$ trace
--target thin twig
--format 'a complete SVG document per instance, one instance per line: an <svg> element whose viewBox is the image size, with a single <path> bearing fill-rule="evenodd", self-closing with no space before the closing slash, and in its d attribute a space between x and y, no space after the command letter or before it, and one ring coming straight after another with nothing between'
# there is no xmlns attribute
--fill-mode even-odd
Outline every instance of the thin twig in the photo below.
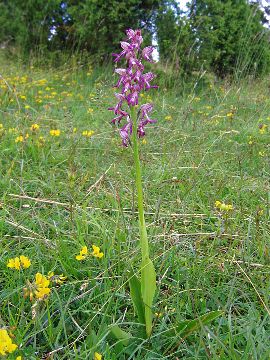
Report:
<svg viewBox="0 0 270 360"><path fill-rule="evenodd" d="M113 164L113 162L109 167L100 177L94 184L90 186L90 187L87 191L86 197L87 196L99 185L99 184L104 178L106 175L110 170Z"/></svg>

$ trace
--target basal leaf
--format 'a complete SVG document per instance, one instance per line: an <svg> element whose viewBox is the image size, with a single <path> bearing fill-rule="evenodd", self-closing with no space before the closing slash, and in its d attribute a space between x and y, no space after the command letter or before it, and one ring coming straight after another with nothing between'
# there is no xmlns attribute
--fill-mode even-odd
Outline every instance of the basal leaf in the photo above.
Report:
<svg viewBox="0 0 270 360"><path fill-rule="evenodd" d="M142 261L141 278L141 286L142 298L144 303L146 331L148 338L151 334L152 330L152 304L156 289L156 274L154 266L152 262L149 258L147 258Z"/></svg>
<svg viewBox="0 0 270 360"><path fill-rule="evenodd" d="M130 287L130 293L134 308L135 308L135 312L137 313L138 317L140 323L145 324L144 305L142 297L141 288L141 283L134 272L132 270L130 273L129 285Z"/></svg>
<svg viewBox="0 0 270 360"><path fill-rule="evenodd" d="M110 329L110 330L112 334L116 339L121 341L121 342L124 346L128 346L129 342L129 341L132 336L131 334L126 332L123 330L117 325L113 325Z"/></svg>
<svg viewBox="0 0 270 360"><path fill-rule="evenodd" d="M201 327L208 324L224 313L221 311L212 311L197 318L192 320L186 320L182 322L177 324L174 329L170 330L165 335L170 336L181 335L182 338L185 338L191 334L201 329Z"/></svg>

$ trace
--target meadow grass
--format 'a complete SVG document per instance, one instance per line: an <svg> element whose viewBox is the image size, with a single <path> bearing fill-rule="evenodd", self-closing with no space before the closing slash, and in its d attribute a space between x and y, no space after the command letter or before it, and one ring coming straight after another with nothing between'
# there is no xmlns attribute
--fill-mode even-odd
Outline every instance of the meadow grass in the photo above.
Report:
<svg viewBox="0 0 270 360"><path fill-rule="evenodd" d="M181 89L168 90L161 86L156 94L146 93L141 100L154 102L157 125L148 127L146 139L140 142L147 226L152 256L158 276L153 335L148 341L137 335L131 345L123 349L110 334L110 326L116 322L133 335L140 326L134 315L128 284L130 267L139 264L137 212L134 191L133 157L130 149L122 147L118 132L110 125L111 113L106 109L115 103L112 86L114 82L108 71L97 69L62 68L57 70L15 66L1 61L0 124L1 180L0 219L1 311L0 326L9 328L19 349L8 357L14 359L20 355L25 359L93 359L95 351L102 355L102 359L270 359L269 291L270 287L269 205L270 105L267 81L256 81L236 86L206 82L199 92L196 87L184 95ZM44 301L31 301L22 293L28 281L33 281L37 272L47 275L49 271L68 277L61 285L52 284L50 296ZM177 334L170 338L166 334L184 320L193 319L215 310L223 310L223 316L184 338ZM28 269L18 271L6 267L8 260L22 254L28 256L32 264ZM90 257L82 262L75 259L84 245L90 249L92 244L99 246L104 255L101 259ZM221 211L215 205L216 200L233 205L233 211ZM59 136L50 135L50 130L60 130ZM39 130L30 130L32 124L39 124Z"/></svg>

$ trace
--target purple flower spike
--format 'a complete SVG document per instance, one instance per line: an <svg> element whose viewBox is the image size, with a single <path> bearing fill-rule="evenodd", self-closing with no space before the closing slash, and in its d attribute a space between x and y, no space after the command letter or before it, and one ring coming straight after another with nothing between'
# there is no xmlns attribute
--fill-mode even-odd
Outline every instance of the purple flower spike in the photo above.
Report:
<svg viewBox="0 0 270 360"><path fill-rule="evenodd" d="M154 47L150 46L145 48L142 50L142 57L146 60L150 62L154 62L152 58L152 54L154 50Z"/></svg>
<svg viewBox="0 0 270 360"><path fill-rule="evenodd" d="M115 124L120 124L123 118L126 118L126 123L120 130L120 135L122 139L122 143L125 147L129 145L133 127L132 120L130 114L130 108L138 105L139 99L139 95L142 91L146 91L152 88L157 88L157 86L150 84L155 76L152 72L144 73L144 66L141 60L145 60L151 63L154 63L152 56L154 48L150 46L141 49L141 45L143 41L141 34L141 30L136 30L128 29L126 32L127 36L126 40L120 43L122 50L119 54L112 54L115 57L114 62L118 63L123 58L125 58L127 64L127 68L118 68L114 71L120 76L115 87L120 89L119 93L115 93L118 102L114 107L110 107L109 110L113 111L116 116L111 122ZM138 112L137 125L137 136L142 138L145 134L144 127L148 124L157 122L155 120L150 118L149 115L153 109L153 104L142 104Z"/></svg>
<svg viewBox="0 0 270 360"><path fill-rule="evenodd" d="M120 130L120 135L122 139L122 142L123 146L127 147L130 142L130 136L132 133L132 124L129 120L129 122L123 126Z"/></svg>

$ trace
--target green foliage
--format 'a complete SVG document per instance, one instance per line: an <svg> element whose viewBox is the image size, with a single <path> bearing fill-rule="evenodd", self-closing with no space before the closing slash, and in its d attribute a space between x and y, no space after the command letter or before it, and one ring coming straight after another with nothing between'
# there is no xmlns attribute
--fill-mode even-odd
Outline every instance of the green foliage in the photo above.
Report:
<svg viewBox="0 0 270 360"><path fill-rule="evenodd" d="M153 263L149 258L145 258L142 262L141 275L141 289L142 297L144 305L145 323L146 327L146 333L149 338L152 332L152 325L153 309L152 311L153 301L156 289L156 274L155 269Z"/></svg>
<svg viewBox="0 0 270 360"><path fill-rule="evenodd" d="M227 77L239 79L251 74L255 76L268 73L270 69L270 49L269 44L270 32L266 15L270 11L268 7L263 8L259 1L237 0L192 0L186 12L180 10L178 1L172 0L83 0L79 1L73 0L49 0L45 2L41 0L9 1L0 0L0 45L12 50L16 50L25 57L36 56L58 65L66 61L72 55L78 56L82 64L89 60L93 62L112 61L111 53L119 51L119 41L123 39L123 34L127 28L142 28L147 43L151 45L154 32L157 39L160 59L167 72L172 72L172 77L178 81L184 82L188 80L196 73L201 73L205 71L213 72L217 77Z"/></svg>
<svg viewBox="0 0 270 360"><path fill-rule="evenodd" d="M132 336L128 333L124 331L117 325L113 325L110 329L110 330L112 334L116 339L120 341L120 343L124 345L124 346L128 346L130 340Z"/></svg>
<svg viewBox="0 0 270 360"><path fill-rule="evenodd" d="M36 51L49 46L49 39L51 34L51 30L55 23L58 13L61 12L61 0L49 0L44 2L43 0L27 0L25 1L15 0L13 1L0 1L0 42L14 45L20 48L25 53L29 55L30 51L36 52Z"/></svg>
<svg viewBox="0 0 270 360"><path fill-rule="evenodd" d="M1 195L0 204L0 288L1 311L0 326L8 329L18 347L14 357L32 360L53 356L56 360L73 359L93 359L95 351L102 354L104 360L138 359L143 360L172 358L187 359L270 359L270 321L265 306L269 308L269 264L270 260L269 187L270 132L269 127L270 102L267 96L269 84L267 79L241 83L241 88L211 79L199 91L194 82L189 93L180 96L178 91L157 91L152 96L158 122L147 130L146 144L140 141L147 228L158 276L156 298L153 308L153 329L151 339L144 339L139 331L142 327L135 318L127 280L127 272L132 262L139 270L141 255L137 245L139 238L133 187L134 182L132 154L120 146L121 140L110 124L112 114L106 110L114 101L113 80L104 69L95 66L92 71L67 67L55 70L20 66L1 60L3 76L10 89L1 80L0 93L1 108L0 175ZM50 270L68 277L62 285L52 284L49 298L37 304L22 296L28 281L32 282L37 271L47 275ZM89 258L79 263L75 258L84 244L90 249L92 244L98 245L104 253L103 259ZM8 259L22 254L29 256L33 265L28 269L17 271L7 268ZM216 199L234 206L227 218L214 207ZM198 322L218 308L225 314L207 324ZM124 332L114 331L120 341L111 340L111 326L116 323ZM61 129L60 137L50 136L50 129ZM96 131L92 137L82 136L84 130ZM197 328L185 338L182 323L187 330ZM38 132L29 129L34 122L40 125ZM20 134L26 139L22 142L14 142Z"/></svg>
<svg viewBox="0 0 270 360"><path fill-rule="evenodd" d="M138 319L141 324L145 324L145 320L144 305L142 297L141 287L141 283L140 281L134 272L131 272L129 280L130 294L133 304L135 310L138 316Z"/></svg>
<svg viewBox="0 0 270 360"><path fill-rule="evenodd" d="M134 28L143 27L147 32L151 27L151 22L155 13L155 9L161 1L155 0L142 1L132 0L120 1L110 0L106 1L94 0L83 0L78 3L71 0L68 3L67 11L70 16L69 35L72 39L72 45L77 49L86 49L91 53L96 55L98 59L111 58L111 53L117 51L119 47L119 43L123 38L123 34L127 28Z"/></svg>
<svg viewBox="0 0 270 360"><path fill-rule="evenodd" d="M191 71L199 71L206 70L214 72L217 76L222 77L234 75L239 79L249 74L259 75L269 71L270 67L269 29L262 25L267 21L262 10L257 3L250 3L246 0L235 1L229 0L193 0L186 15L178 14L172 9L172 2L161 8L157 17L157 33L161 60L171 62L175 70L181 75L186 74L190 75Z"/></svg>
<svg viewBox="0 0 270 360"><path fill-rule="evenodd" d="M32 51L36 54L41 51L45 56L47 51L66 50L72 53L83 50L87 51L96 61L107 59L111 59L111 53L117 49L126 29L142 27L146 35L151 39L151 30L156 8L161 4L162 0L124 0L120 1L112 0L104 1L96 0L68 1L54 0L45 1L39 0L28 0L22 1L16 0L11 2L0 1L0 42L12 44L19 48L25 53Z"/></svg>
<svg viewBox="0 0 270 360"><path fill-rule="evenodd" d="M190 20L193 28L196 33L197 40L196 49L198 49L198 62L204 61L206 69L213 70L217 75L222 77L236 72L237 76L246 75L252 73L258 74L264 72L266 68L269 69L270 52L268 39L269 31L262 26L262 12L257 5L250 5L247 0L234 1L230 0L221 1L219 0L202 0L193 2L190 8Z"/></svg>
<svg viewBox="0 0 270 360"><path fill-rule="evenodd" d="M166 334L166 336L170 336L172 337L180 335L182 339L184 339L188 336L192 334L194 332L207 325L217 318L223 315L223 311L212 311L197 318L192 320L187 320L183 321L176 325L175 329L169 330Z"/></svg>

